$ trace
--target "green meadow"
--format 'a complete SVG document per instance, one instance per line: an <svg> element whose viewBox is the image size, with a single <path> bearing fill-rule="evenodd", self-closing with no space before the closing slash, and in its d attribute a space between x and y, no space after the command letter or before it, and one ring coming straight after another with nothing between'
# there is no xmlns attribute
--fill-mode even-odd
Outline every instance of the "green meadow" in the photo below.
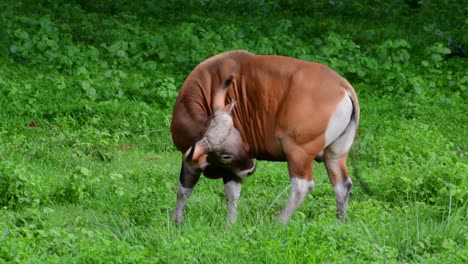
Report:
<svg viewBox="0 0 468 264"><path fill-rule="evenodd" d="M464 1L447 0L345 1L254 0L228 1L193 0L181 1L91 1L5 0L0 2L0 263L468 263L468 213L467 112L468 60L467 7ZM181 157L172 144L169 128L175 99L184 79L198 63L221 52L242 49L258 54L276 54L324 63L346 77L355 88L361 105L361 120L358 135L348 161L354 185L350 197L347 223L343 224L335 218L335 197L323 164L314 163L315 188L285 227L279 224L276 217L288 198L290 186L286 163L260 161L255 174L244 181L237 223L231 224L226 219L227 212L222 182L202 177L188 203L184 224L178 225L171 221L176 199Z"/></svg>

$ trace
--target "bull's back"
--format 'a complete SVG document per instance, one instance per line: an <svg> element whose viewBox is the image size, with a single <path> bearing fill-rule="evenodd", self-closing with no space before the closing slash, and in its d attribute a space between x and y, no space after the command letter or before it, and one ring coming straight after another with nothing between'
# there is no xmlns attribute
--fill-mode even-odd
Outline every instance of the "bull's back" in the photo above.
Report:
<svg viewBox="0 0 468 264"><path fill-rule="evenodd" d="M217 55L199 64L187 78L180 90L174 110L171 128L173 142L179 150L186 151L194 141L200 138L205 130L208 123L209 116L213 114L212 105L212 98L216 89L228 75L235 74L234 87L230 87L227 96L227 101L233 100L237 102L232 114L235 126L239 131L244 142L244 147L251 156L259 159L274 160L285 160L285 156L281 141L285 137L293 135L298 139L306 140L318 136L325 131L328 120L334 110L333 105L340 100L344 94L344 81L339 75L324 65L281 56L254 55L244 51L233 51Z"/></svg>
<svg viewBox="0 0 468 264"><path fill-rule="evenodd" d="M338 102L345 94L344 83L342 78L329 68L321 64L303 61L292 58L277 56L255 56L250 61L246 61L241 64L240 80L236 88L230 91L232 100L238 100L238 106L234 112L234 121L247 145L248 151L254 157L260 159L281 161L286 159L285 151L283 147L283 139L287 137L291 138L299 143L305 143L324 134L328 121Z"/></svg>

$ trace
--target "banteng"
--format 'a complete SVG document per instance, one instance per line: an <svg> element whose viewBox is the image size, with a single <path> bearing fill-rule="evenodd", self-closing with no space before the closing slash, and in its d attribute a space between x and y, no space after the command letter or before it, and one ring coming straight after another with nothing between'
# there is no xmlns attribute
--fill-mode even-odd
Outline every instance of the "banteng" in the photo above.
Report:
<svg viewBox="0 0 468 264"><path fill-rule="evenodd" d="M324 161L330 182L335 190L338 216L345 218L349 194L352 183L347 170L346 160L357 130L359 119L359 106L356 94L349 82L329 68L321 64L280 56L255 55L244 51L233 51L220 54L208 59L197 66L186 79L180 90L174 109L171 127L172 138L175 145L183 154L176 208L173 217L175 221L182 222L186 203L202 173L209 178L215 179L222 178L227 202L229 220L235 221L237 216L237 207L243 178L254 173L256 166L255 160L287 161L291 187L289 199L280 214L280 221L285 224L295 210L313 188L312 163L314 159Z"/></svg>

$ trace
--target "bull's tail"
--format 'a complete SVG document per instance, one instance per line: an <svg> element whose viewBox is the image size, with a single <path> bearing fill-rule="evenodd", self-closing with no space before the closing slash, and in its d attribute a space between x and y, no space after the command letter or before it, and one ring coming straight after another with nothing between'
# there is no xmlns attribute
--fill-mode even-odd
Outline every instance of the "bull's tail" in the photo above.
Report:
<svg viewBox="0 0 468 264"><path fill-rule="evenodd" d="M363 192L369 196L372 196L373 194L367 183L360 177L360 173L359 171L360 165L359 160L360 162L359 154L360 148L359 139L356 138L350 152L351 160L350 160L353 170L353 175L359 185L362 188Z"/></svg>
<svg viewBox="0 0 468 264"><path fill-rule="evenodd" d="M367 195L372 196L372 192L366 183L362 179L360 176L359 169L360 166L359 161L359 154L360 146L358 136L359 131L358 127L360 115L360 110L358 102L357 96L353 88L350 85L347 90L353 106L353 111L351 117L351 122L356 122L356 133L354 142L350 152L351 156L351 164L353 168L353 175L354 177L362 188L362 189Z"/></svg>
<svg viewBox="0 0 468 264"><path fill-rule="evenodd" d="M356 127L358 127L360 115L360 110L358 101L357 96L354 90L350 85L346 90L347 90L348 95L350 98L352 103L353 111L351 117L351 121L356 123ZM357 133L356 134L357 136Z"/></svg>

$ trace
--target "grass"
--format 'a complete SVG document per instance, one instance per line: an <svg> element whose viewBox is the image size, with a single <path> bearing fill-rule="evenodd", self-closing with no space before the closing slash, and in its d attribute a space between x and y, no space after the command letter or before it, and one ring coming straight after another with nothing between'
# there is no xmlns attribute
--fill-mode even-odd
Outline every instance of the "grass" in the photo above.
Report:
<svg viewBox="0 0 468 264"><path fill-rule="evenodd" d="M466 216L468 195L466 138L467 108L466 100L467 66L462 2L421 1L419 7L410 7L407 1L356 1L348 5L327 1L315 1L305 8L301 1L238 1L229 4L213 1L132 2L112 1L96 2L5 1L0 4L0 35L0 244L0 263L370 263L464 263L468 261ZM173 103L182 82L195 65L216 53L237 48L246 49L255 53L279 54L322 62L332 67L350 80L359 95L362 114L358 142L348 162L354 180L346 225L336 220L334 194L322 164L314 164L315 189L285 227L275 220L290 194L286 163L259 162L257 173L244 181L237 224L228 224L222 182L202 178L189 201L184 223L178 226L170 220L175 204L181 154L174 151L169 131Z"/></svg>
<svg viewBox="0 0 468 264"><path fill-rule="evenodd" d="M115 149L111 160L102 160L92 154L73 159L74 153L64 151L68 146L50 150L49 156L56 157L61 153L63 159L55 164L32 155L21 161L15 171L20 175L31 175L32 184L24 187L21 193L25 195L30 191L37 191L37 203L33 201L15 211L2 209L3 237L0 244L4 261L61 262L102 262L118 260L124 262L190 262L235 263L258 262L290 263L347 262L351 263L374 262L437 262L444 260L456 262L466 260L466 205L451 209L450 220L446 211L439 214L429 206L404 195L397 204L365 195L359 185L355 184L351 198L348 223L344 225L335 219L335 206L334 195L322 164L316 164L314 171L317 184L315 189L287 226L282 227L275 218L287 199L289 189L285 163L260 162L257 173L245 181L239 208L239 222L230 225L226 220L226 209L221 182L202 178L189 202L185 222L179 227L170 220L174 205L180 154L175 152L159 153L140 147L125 150ZM72 199L56 194L66 184L57 180L68 174L77 175L70 190L77 198ZM48 182L49 197L37 186ZM63 167L65 160L78 161Z"/></svg>
<svg viewBox="0 0 468 264"><path fill-rule="evenodd" d="M453 254L461 260L466 259L468 253L464 250L453 250L452 246L458 243L454 241L462 241L466 240L466 226L463 222L465 221L467 210L466 205L456 209L450 216L443 217L439 216L428 217L430 210L421 204L409 201L407 207L387 219L382 225L380 231L373 231L367 230L370 239L378 244L385 245L390 248L394 249L402 261L410 261L423 262L427 261L434 262L445 259L451 259L448 255ZM442 251L442 254L434 254L436 251ZM432 252L435 256L427 258ZM363 227L369 224L362 222ZM464 246L460 243L459 246Z"/></svg>

